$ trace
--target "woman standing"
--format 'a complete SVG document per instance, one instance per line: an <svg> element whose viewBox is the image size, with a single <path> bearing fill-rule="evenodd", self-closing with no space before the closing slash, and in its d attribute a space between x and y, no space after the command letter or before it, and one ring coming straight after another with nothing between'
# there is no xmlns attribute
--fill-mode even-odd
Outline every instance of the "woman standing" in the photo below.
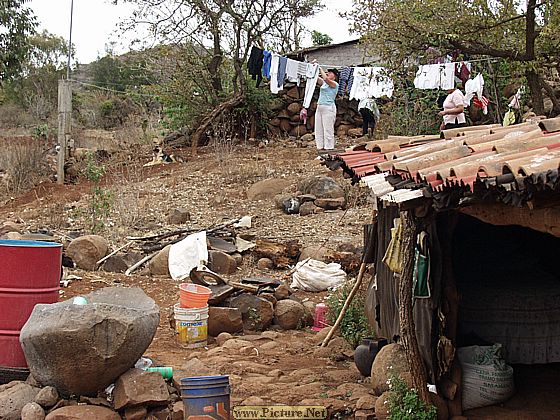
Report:
<svg viewBox="0 0 560 420"><path fill-rule="evenodd" d="M443 116L443 122L440 127L441 131L449 129L458 128L466 126L466 120L464 112L464 101L465 99L463 93L457 88L448 91L448 94L443 103L443 110L437 115Z"/></svg>
<svg viewBox="0 0 560 420"><path fill-rule="evenodd" d="M336 69L330 69L326 72L320 67L320 75L317 80L317 84L320 86L319 97L317 104L317 109L315 115L315 136L316 146L318 150L334 150L335 145L334 128L336 117L336 108L335 101L339 86L337 82L338 72Z"/></svg>

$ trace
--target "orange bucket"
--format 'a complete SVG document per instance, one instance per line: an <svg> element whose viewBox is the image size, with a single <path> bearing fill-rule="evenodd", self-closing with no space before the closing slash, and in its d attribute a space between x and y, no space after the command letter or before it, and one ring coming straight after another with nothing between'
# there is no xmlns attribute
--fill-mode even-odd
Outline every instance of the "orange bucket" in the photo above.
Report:
<svg viewBox="0 0 560 420"><path fill-rule="evenodd" d="M206 307L209 299L213 292L207 287L190 283L183 283L179 285L180 291L180 307L185 308L202 308Z"/></svg>

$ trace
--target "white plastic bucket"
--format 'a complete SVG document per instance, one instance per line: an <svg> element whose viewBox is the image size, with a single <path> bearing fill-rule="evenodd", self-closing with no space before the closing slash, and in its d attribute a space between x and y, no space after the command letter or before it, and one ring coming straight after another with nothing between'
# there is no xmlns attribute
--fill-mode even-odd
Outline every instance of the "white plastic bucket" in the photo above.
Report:
<svg viewBox="0 0 560 420"><path fill-rule="evenodd" d="M184 308L180 307L180 304L174 304L174 310L175 326L178 343L187 348L196 348L203 347L207 344L208 324L208 306L201 308Z"/></svg>

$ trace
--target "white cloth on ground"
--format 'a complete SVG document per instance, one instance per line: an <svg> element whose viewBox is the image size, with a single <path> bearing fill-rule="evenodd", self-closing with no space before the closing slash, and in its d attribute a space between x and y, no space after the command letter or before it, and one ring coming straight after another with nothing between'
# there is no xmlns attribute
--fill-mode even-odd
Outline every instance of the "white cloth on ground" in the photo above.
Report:
<svg viewBox="0 0 560 420"><path fill-rule="evenodd" d="M384 96L391 97L394 90L394 84L390 77L386 74L386 70L382 67L355 67L353 73L353 81L351 90L349 96L350 99L357 99L359 100L372 97L379 98Z"/></svg>
<svg viewBox="0 0 560 420"><path fill-rule="evenodd" d="M418 89L438 89L447 90L455 88L455 63L445 63L443 64L438 64L420 65L414 80L414 86Z"/></svg>
<svg viewBox="0 0 560 420"><path fill-rule="evenodd" d="M324 291L331 287L338 286L346 281L346 274L341 268L340 264L336 263L327 264L321 261L308 258L297 263L292 278L291 287L307 291L314 292Z"/></svg>
<svg viewBox="0 0 560 420"><path fill-rule="evenodd" d="M318 105L315 115L315 140L317 149L323 149L332 150L335 146L334 128L336 117L336 105L332 104L333 105Z"/></svg>
<svg viewBox="0 0 560 420"><path fill-rule="evenodd" d="M208 255L206 237L206 231L202 231L188 236L179 242L171 245L169 252L168 263L169 270L171 277L175 280L180 280L190 275L191 270L203 264L208 261Z"/></svg>
<svg viewBox="0 0 560 420"><path fill-rule="evenodd" d="M319 65L315 64L306 63L306 71L305 69L306 81L305 92L303 104L303 108L309 108L314 93L318 78L319 74ZM297 71L300 72L300 70Z"/></svg>

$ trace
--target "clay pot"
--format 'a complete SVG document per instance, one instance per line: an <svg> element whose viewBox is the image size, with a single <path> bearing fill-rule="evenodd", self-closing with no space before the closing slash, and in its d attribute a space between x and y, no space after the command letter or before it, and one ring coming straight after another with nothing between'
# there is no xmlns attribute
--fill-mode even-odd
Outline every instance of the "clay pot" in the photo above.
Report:
<svg viewBox="0 0 560 420"><path fill-rule="evenodd" d="M386 339L382 338L364 338L359 346L355 349L354 358L355 363L358 369L363 376L368 377L371 375L371 368L374 360L379 350L388 343Z"/></svg>

